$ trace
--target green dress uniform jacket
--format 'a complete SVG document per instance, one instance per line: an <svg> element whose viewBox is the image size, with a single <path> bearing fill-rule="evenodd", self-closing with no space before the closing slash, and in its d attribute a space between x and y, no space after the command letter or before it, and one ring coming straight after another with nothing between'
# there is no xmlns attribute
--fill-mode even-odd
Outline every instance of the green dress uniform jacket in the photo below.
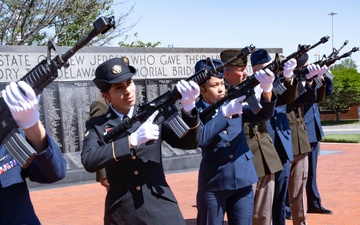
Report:
<svg viewBox="0 0 360 225"><path fill-rule="evenodd" d="M272 174L282 169L282 163L273 143L273 141L266 129L266 120L260 122L244 123L244 130L249 147L254 155L253 161L258 177L262 177L266 175Z"/></svg>
<svg viewBox="0 0 360 225"><path fill-rule="evenodd" d="M312 103L316 100L317 94L317 90L306 84L305 86L306 92L300 96L292 103L287 105L287 110L286 108L288 122L292 133L292 144L293 152L294 156L304 153L311 152L310 144L309 141L304 120L304 104L308 103Z"/></svg>

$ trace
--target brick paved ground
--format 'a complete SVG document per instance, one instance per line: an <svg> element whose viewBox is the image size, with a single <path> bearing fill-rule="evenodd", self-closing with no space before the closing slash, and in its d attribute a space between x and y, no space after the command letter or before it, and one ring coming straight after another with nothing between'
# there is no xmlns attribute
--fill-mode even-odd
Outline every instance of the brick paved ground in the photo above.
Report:
<svg viewBox="0 0 360 225"><path fill-rule="evenodd" d="M335 214L331 215L308 214L308 223L311 225L350 225L360 224L360 144L340 144L322 143L321 146L322 153L319 158L318 169L318 184L322 198L323 206L332 210ZM104 200L107 191L97 183L92 182L88 183L73 184L62 187L48 188L39 190L39 188L32 189L31 194L35 209L40 219L44 225L93 225L102 224ZM195 199L197 184L197 171L190 171L188 172L174 173L166 175L169 183L178 199L180 207L188 225L195 225L196 212L195 203ZM293 224L289 220L286 225Z"/></svg>

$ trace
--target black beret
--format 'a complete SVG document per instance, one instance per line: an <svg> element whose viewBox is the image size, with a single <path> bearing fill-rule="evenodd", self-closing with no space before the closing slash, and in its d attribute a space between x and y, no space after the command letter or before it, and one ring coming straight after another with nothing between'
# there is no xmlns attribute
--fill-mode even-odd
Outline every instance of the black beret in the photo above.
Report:
<svg viewBox="0 0 360 225"><path fill-rule="evenodd" d="M251 65L253 66L266 63L271 61L271 58L267 51L264 49L258 49L252 53L250 57Z"/></svg>
<svg viewBox="0 0 360 225"><path fill-rule="evenodd" d="M205 59L198 61L195 65L195 73L199 72L204 69L206 70L210 70L213 69L211 62ZM224 63L220 60L216 59L211 59L215 67L221 66ZM212 76L219 78L223 78L224 73L224 69L222 69L222 70L215 74L212 74Z"/></svg>
<svg viewBox="0 0 360 225"><path fill-rule="evenodd" d="M132 78L132 76L136 73L136 69L134 67L130 66L125 62L123 58L112 58L99 65L95 71L95 78L93 81L97 87L102 91L100 92L105 92L109 90L112 84L121 82Z"/></svg>
<svg viewBox="0 0 360 225"><path fill-rule="evenodd" d="M308 55L307 53L303 53L303 55L302 53L298 59L297 57L297 64L296 68L301 68L305 65L308 60Z"/></svg>
<svg viewBox="0 0 360 225"><path fill-rule="evenodd" d="M226 62L230 59L239 54L241 50L237 49L227 49L223 51L220 54L221 61ZM227 65L230 65L242 67L246 67L247 65L247 57L242 57L244 58L240 58L229 64Z"/></svg>

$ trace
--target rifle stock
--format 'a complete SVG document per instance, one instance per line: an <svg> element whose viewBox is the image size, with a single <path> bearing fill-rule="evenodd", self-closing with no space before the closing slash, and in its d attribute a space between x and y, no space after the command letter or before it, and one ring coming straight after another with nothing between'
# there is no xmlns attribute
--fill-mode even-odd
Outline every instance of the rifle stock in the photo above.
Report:
<svg viewBox="0 0 360 225"><path fill-rule="evenodd" d="M105 134L104 133L103 139L104 143L109 143L114 140L134 125L135 123L140 122L141 124L147 120L156 110L159 110L159 115L164 115L164 120L169 121L170 127L179 138L183 137L190 129L187 125L182 119L178 113L178 110L174 103L182 97L175 87L173 90L170 90L150 102L145 102L139 105L136 113L133 117L124 119L122 122L113 128ZM209 79L211 75L217 73L225 68L227 64L231 63L240 58L248 56L255 48L255 46L251 45L241 49L239 54L231 58L227 61L217 67L215 67L211 60L208 57L208 62L210 61L212 65L213 69L207 71L205 69L196 73L190 77L185 80L188 81L193 81L199 85L199 86L204 83Z"/></svg>
<svg viewBox="0 0 360 225"><path fill-rule="evenodd" d="M103 34L113 27L115 27L114 20L114 16L106 18L102 17L98 18L93 24L94 28L87 36L83 38L73 47L62 55L53 42L48 42L48 47L47 58L42 61L35 67L31 70L23 77L20 80L29 84L33 89L36 95L40 94L46 87L58 77L58 70L63 67L67 68L70 64L66 61L75 54L80 49L90 42L95 37L101 33ZM20 129L13 118L9 109L2 96L0 99L0 124L1 129L0 136L0 142L6 147L9 152L22 167L25 168L29 165L37 153L27 142L21 133ZM55 50L57 54L53 59L50 59L51 54L51 50Z"/></svg>

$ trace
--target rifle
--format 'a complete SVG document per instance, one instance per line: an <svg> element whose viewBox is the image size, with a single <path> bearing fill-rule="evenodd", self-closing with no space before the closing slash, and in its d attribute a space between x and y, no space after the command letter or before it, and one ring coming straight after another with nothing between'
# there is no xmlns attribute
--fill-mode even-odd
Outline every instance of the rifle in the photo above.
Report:
<svg viewBox="0 0 360 225"><path fill-rule="evenodd" d="M58 70L63 67L67 68L69 64L67 60L75 54L80 49L91 41L95 37L100 34L105 34L110 28L115 27L114 16L106 18L102 17L98 18L93 24L94 28L89 34L76 43L76 45L62 55L55 44L49 40L48 47L47 58L43 60L23 77L20 80L25 82L32 87L36 95L40 94L48 85L58 77ZM37 153L25 139L21 133L20 129L13 118L9 109L2 96L0 99L0 124L1 129L0 136L0 141L19 164L24 168L28 166L36 155ZM51 50L55 50L57 54L53 59L50 59L51 55Z"/></svg>
<svg viewBox="0 0 360 225"><path fill-rule="evenodd" d="M275 79L273 83L273 93L276 95L280 94L281 96L286 89L282 82L281 83L281 78L278 77L278 73L283 72L283 67L286 62L292 58L297 59L302 55L321 44L325 43L329 40L330 36L324 36L316 43L310 46L311 45L298 45L298 51L304 50L300 53L296 52L288 56L288 57L281 61L279 56L277 52L274 60L275 61L277 62L273 69L269 69L273 71L275 75ZM294 54L297 53L299 54Z"/></svg>
<svg viewBox="0 0 360 225"><path fill-rule="evenodd" d="M337 56L342 48L346 45L348 44L348 40L346 40L343 44L338 50L334 48L332 50L332 54L331 52L327 58L333 58Z"/></svg>
<svg viewBox="0 0 360 225"><path fill-rule="evenodd" d="M178 112L175 102L179 99L181 99L181 95L175 87L173 90L170 90L150 102L145 102L139 105L135 116L128 118L123 119L120 124L119 124L106 133L103 137L104 143L109 143L114 140L120 135L132 127L135 123L140 122L141 124L147 120L156 110L159 110L159 116L160 114L164 115L164 120L168 121L172 130L179 138L183 137L190 129L187 124L183 121ZM255 46L251 45L242 49L239 54L231 58L216 68L210 58L207 59L207 65L210 61L212 68L213 69L209 70L204 69L196 73L187 79L185 81L192 81L196 82L199 86L206 82L213 74L217 74L222 70L229 64L240 58L247 57L255 48Z"/></svg>
<svg viewBox="0 0 360 225"><path fill-rule="evenodd" d="M333 49L329 56L323 55L322 59L316 62L315 63L315 64L319 64L321 61L326 60L326 58L330 59L332 58L336 58L338 55L340 51L344 46L348 44L348 40L346 40L343 44L338 50L334 48ZM316 82L316 88L318 88L322 85L320 80L316 77L312 79ZM325 75L328 79L333 80L334 76L330 73L327 70L324 75Z"/></svg>
<svg viewBox="0 0 360 225"><path fill-rule="evenodd" d="M335 48L332 49L332 51L328 57L325 56L327 55L323 55L322 59L314 63L314 64L318 64L322 61L327 59L325 58L332 59L337 57L341 49L345 47L344 46L348 44L349 42L347 39L343 44L338 50ZM318 88L322 86L322 81L321 83L320 79L316 76L311 79L315 82L315 88ZM330 73L327 70L324 75L331 80L335 79L334 78L334 76Z"/></svg>
<svg viewBox="0 0 360 225"><path fill-rule="evenodd" d="M206 116L208 114L212 112L226 102L241 96L245 95L246 97L245 99L248 103L250 108L255 115L263 108L259 102L256 98L255 94L254 89L260 82L255 78L255 74L254 74L247 77L245 81L235 86L230 88L225 96L204 109L200 113L200 117ZM327 36L321 38L321 40L312 46L308 45L299 45L297 51L289 55L285 59L281 60L277 53L274 61L263 68L263 70L270 69L275 75L283 70L283 67L286 62L293 58L299 58L303 54L322 43L324 43L330 38ZM287 89L281 84L278 78L273 81L279 83L275 84L273 90L276 86L275 94L281 94Z"/></svg>
<svg viewBox="0 0 360 225"><path fill-rule="evenodd" d="M308 49L306 50L309 51L314 48L321 44L326 43L329 39L331 37L327 36L325 36L321 38L320 41L311 46L310 45ZM302 93L306 92L306 90L303 85L299 85L298 88L298 93ZM315 82L316 83L320 85L321 87L321 81L317 80L315 79L317 78L313 78Z"/></svg>
<svg viewBox="0 0 360 225"><path fill-rule="evenodd" d="M315 62L315 64L317 64L321 67L325 65L328 66L332 65L334 63L338 60L351 56L352 53L358 51L359 51L359 47L353 47L351 50L339 56L336 54L332 54L332 57L330 58L326 58L326 59ZM295 71L294 72L299 80L304 80L304 75L309 73L307 67L303 67ZM320 80L316 77L318 79L313 79L316 83L316 87L314 88L319 88L322 84ZM334 77L331 74L329 78L331 79Z"/></svg>

